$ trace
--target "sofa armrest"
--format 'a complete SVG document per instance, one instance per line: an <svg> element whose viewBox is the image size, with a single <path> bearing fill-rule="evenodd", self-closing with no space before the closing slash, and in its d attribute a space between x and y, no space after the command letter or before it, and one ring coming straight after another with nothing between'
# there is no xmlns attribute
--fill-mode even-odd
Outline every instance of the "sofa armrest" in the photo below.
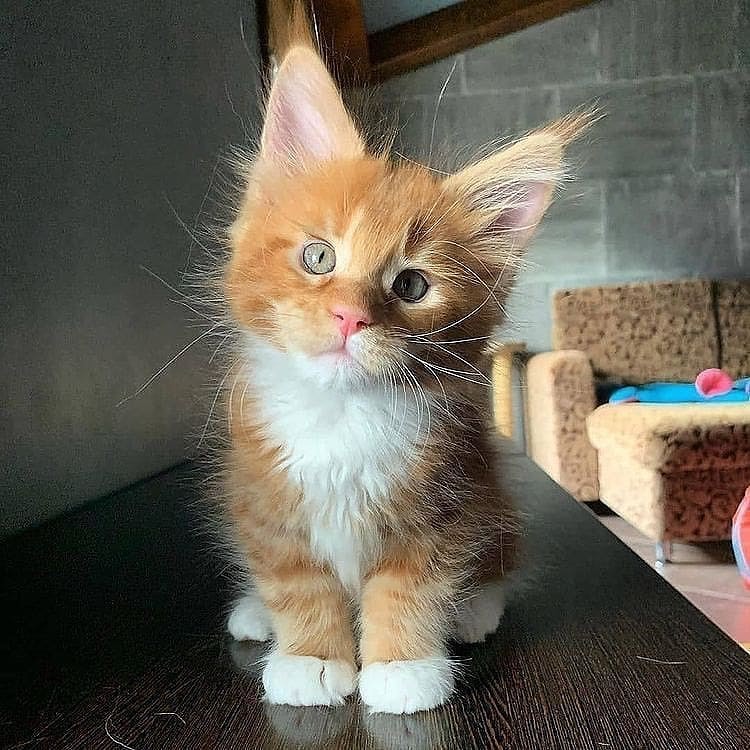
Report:
<svg viewBox="0 0 750 750"><path fill-rule="evenodd" d="M550 476L579 500L593 500L598 498L597 461L596 452L590 443L586 431L586 418L596 407L594 380L591 364L585 353L573 349L538 354L529 360L526 371L529 442L531 456Z"/></svg>

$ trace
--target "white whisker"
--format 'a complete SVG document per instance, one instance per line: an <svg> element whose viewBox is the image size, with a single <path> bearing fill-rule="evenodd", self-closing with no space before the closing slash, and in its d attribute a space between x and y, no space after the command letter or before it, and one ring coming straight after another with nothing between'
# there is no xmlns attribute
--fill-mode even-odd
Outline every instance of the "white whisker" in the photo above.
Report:
<svg viewBox="0 0 750 750"><path fill-rule="evenodd" d="M424 343L430 344L441 345L446 345L464 343L474 342L479 341L485 341L492 338L492 335L482 336L454 340L450 340L434 341L429 339L425 339Z"/></svg>
<svg viewBox="0 0 750 750"><path fill-rule="evenodd" d="M226 343L229 338L233 335L231 334L226 334L222 340L219 344L214 350L211 356L208 361L208 364L212 364L212 363L219 351Z"/></svg>
<svg viewBox="0 0 750 750"><path fill-rule="evenodd" d="M413 354L405 351L406 355L414 359L424 366L429 369L432 368L449 376L475 384L475 385L486 386L490 383L490 381L484 382L474 380L472 373L468 372L454 370L434 364L429 364L420 358Z"/></svg>
<svg viewBox="0 0 750 750"><path fill-rule="evenodd" d="M431 160L434 142L434 138L439 111L440 106L443 99L449 83L454 73L458 62L458 58L456 58L445 80L438 96L434 113L432 124L429 148L427 163Z"/></svg>
<svg viewBox="0 0 750 750"><path fill-rule="evenodd" d="M229 375L233 370L238 360L235 360L230 366L217 387L215 396L214 397L205 423L199 440L197 446L198 450L201 446L205 438L208 428L211 419L219 397L222 391L223 386Z"/></svg>
<svg viewBox="0 0 750 750"><path fill-rule="evenodd" d="M195 314L211 322L217 323L217 321L196 309L185 301L191 299L189 296L177 289L153 271L146 266L140 265L139 268L140 268L162 284L168 289L184 298L183 300L171 300L174 302L181 304Z"/></svg>
<svg viewBox="0 0 750 750"><path fill-rule="evenodd" d="M432 343L432 344L445 353L454 358L459 360L473 371L480 377L488 383L490 383L485 374L473 364L468 361L456 353L445 347Z"/></svg>
<svg viewBox="0 0 750 750"><path fill-rule="evenodd" d="M196 244L210 256L211 252L208 247L199 240L179 215L174 207L168 197L164 193L163 197L170 209L182 228L188 235L192 241Z"/></svg>
<svg viewBox="0 0 750 750"><path fill-rule="evenodd" d="M137 396L142 392L157 378L173 363L183 354L191 348L196 343L209 335L219 328L221 324L216 324L196 338L184 347L146 381L132 394L124 398L116 404L117 408L129 400Z"/></svg>

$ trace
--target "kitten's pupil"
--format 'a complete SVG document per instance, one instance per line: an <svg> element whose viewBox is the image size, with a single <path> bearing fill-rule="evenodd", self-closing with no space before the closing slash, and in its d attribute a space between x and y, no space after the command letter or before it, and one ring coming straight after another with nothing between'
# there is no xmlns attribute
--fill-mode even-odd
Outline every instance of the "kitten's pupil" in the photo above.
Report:
<svg viewBox="0 0 750 750"><path fill-rule="evenodd" d="M313 241L304 246L302 254L302 262L307 272L318 275L330 273L334 269L336 261L335 252L333 248L325 242L319 241Z"/></svg>
<svg viewBox="0 0 750 750"><path fill-rule="evenodd" d="M395 295L404 301L409 302L416 302L422 299L427 293L429 286L423 275L417 271L413 270L405 270L398 274L393 284L392 289Z"/></svg>

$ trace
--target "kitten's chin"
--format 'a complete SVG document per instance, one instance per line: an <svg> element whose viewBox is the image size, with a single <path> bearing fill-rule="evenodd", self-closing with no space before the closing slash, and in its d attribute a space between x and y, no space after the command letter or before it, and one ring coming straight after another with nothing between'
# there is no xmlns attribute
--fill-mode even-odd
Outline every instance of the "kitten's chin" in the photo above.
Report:
<svg viewBox="0 0 750 750"><path fill-rule="evenodd" d="M327 388L339 388L343 390L350 390L366 388L374 382L374 378L351 353L342 350L311 355L299 353L293 355L297 367L302 375Z"/></svg>
<svg viewBox="0 0 750 750"><path fill-rule="evenodd" d="M331 350L314 353L290 347L280 348L261 337L249 331L245 333L245 353L252 366L266 373L277 373L278 377L271 375L275 379L293 376L295 380L310 383L329 390L333 389L345 391L364 390L375 387L379 377L361 363L367 352L363 352L361 342L352 341L346 349Z"/></svg>

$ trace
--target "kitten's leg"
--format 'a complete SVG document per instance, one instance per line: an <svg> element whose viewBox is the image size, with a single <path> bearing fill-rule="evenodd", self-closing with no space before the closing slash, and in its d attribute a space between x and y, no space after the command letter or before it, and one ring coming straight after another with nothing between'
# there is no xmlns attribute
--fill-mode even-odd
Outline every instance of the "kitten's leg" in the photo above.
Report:
<svg viewBox="0 0 750 750"><path fill-rule="evenodd" d="M472 594L460 603L454 629L454 636L458 641L468 643L476 643L484 641L486 637L497 629L504 612L505 602L505 593L503 581L496 580L487 582L478 587Z"/></svg>
<svg viewBox="0 0 750 750"><path fill-rule="evenodd" d="M266 607L258 595L254 592L241 597L236 601L228 618L227 628L232 637L238 641L268 641L272 635L271 619Z"/></svg>
<svg viewBox="0 0 750 750"><path fill-rule="evenodd" d="M518 530L512 520L513 516L510 504L506 499L502 504L505 509L503 516L499 521L494 544L486 544L477 572L479 583L466 597L460 600L454 620L453 636L457 641L467 643L476 643L484 641L486 637L497 629L504 613L506 597L508 575L516 568L519 546Z"/></svg>
<svg viewBox="0 0 750 750"><path fill-rule="evenodd" d="M432 708L445 702L453 692L454 680L453 666L447 657L446 644L449 622L446 612L453 593L447 580L423 574L422 569L411 567L410 563L402 560L380 568L365 584L362 599L362 623L360 692L363 702L374 712L405 714Z"/></svg>
<svg viewBox="0 0 750 750"><path fill-rule="evenodd" d="M304 705L339 705L355 690L357 674L349 605L345 592L339 581L329 572L312 563L293 562L280 565L258 577L258 587L270 614L277 643L267 658L263 679L267 699L273 704Z"/></svg>

